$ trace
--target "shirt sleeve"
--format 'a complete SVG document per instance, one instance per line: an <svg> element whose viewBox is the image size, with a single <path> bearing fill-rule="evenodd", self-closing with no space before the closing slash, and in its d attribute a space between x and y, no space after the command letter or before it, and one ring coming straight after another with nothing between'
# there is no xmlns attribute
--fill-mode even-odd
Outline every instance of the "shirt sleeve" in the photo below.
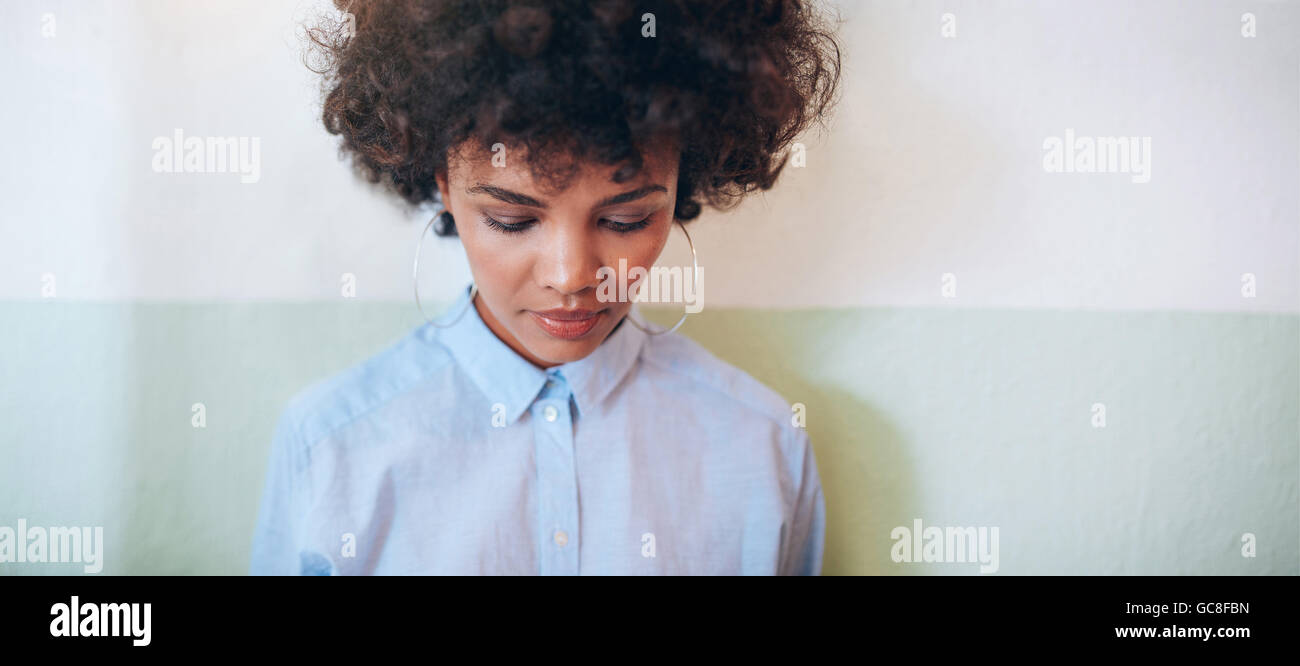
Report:
<svg viewBox="0 0 1300 666"><path fill-rule="evenodd" d="M254 533L249 575L296 575L300 573L299 561L300 486L298 474L302 443L289 409L281 416L274 433L259 512Z"/></svg>
<svg viewBox="0 0 1300 666"><path fill-rule="evenodd" d="M821 574L825 531L825 505L814 453L806 429L791 426L794 448L792 456L797 465L793 470L794 478L798 480L794 507L792 513L790 535L783 553L779 574L813 576Z"/></svg>

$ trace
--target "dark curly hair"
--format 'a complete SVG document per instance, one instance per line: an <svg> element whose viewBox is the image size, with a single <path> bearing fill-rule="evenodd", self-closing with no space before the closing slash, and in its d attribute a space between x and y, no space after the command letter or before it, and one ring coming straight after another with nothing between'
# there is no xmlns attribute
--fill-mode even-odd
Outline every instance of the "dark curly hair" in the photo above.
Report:
<svg viewBox="0 0 1300 666"><path fill-rule="evenodd" d="M835 105L842 59L833 32L805 0L572 0L513 2L506 0L334 0L341 17L324 17L308 30L307 65L323 76L323 121L327 130L342 137L341 149L370 181L385 183L413 205L440 200L434 174L446 169L451 149L472 138L484 149L498 142L525 148L532 177L562 189L584 159L619 166L613 181L624 182L640 169L643 149L666 137L681 147L674 220L689 221L699 216L702 201L718 209L729 208L754 189L769 190L786 164L788 144Z"/></svg>

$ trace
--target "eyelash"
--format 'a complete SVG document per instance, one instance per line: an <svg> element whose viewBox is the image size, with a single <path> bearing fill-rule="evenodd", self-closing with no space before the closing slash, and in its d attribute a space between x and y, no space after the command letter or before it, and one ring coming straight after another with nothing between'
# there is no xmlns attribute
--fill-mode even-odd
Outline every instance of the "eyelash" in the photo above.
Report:
<svg viewBox="0 0 1300 666"><path fill-rule="evenodd" d="M504 223L490 216L484 215L484 221L488 226L498 231L509 234L524 232L536 222L532 220L513 224ZM650 217L631 223L622 223L602 219L612 224L609 228L617 233L623 234L630 233L644 228L648 225Z"/></svg>

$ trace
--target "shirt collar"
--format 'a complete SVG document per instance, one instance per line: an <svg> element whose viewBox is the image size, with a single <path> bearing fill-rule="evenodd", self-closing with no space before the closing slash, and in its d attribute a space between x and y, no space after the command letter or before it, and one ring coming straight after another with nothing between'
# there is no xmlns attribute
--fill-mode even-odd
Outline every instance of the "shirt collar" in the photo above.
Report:
<svg viewBox="0 0 1300 666"><path fill-rule="evenodd" d="M505 405L507 423L512 424L529 408L553 374L568 383L580 414L595 410L604 399L623 379L635 364L647 336L644 332L625 320L587 357L542 370L523 358L495 335L478 314L477 309L468 303L469 292L468 285L438 321L443 323L463 312L455 322L444 328L424 324L424 337L438 340L448 349L461 368L491 401ZM628 315L641 318L634 303Z"/></svg>

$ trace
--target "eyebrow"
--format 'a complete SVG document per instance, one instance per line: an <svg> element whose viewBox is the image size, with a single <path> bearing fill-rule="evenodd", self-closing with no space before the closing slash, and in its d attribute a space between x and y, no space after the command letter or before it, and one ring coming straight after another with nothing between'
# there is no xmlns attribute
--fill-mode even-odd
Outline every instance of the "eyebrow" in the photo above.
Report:
<svg viewBox="0 0 1300 666"><path fill-rule="evenodd" d="M524 194L485 184L479 183L465 191L470 194L486 194L502 201L513 204L543 209L549 208L546 203ZM597 203L596 207L602 207L615 205L639 199L654 192L668 192L665 186L655 184L641 187L637 189L611 196Z"/></svg>

